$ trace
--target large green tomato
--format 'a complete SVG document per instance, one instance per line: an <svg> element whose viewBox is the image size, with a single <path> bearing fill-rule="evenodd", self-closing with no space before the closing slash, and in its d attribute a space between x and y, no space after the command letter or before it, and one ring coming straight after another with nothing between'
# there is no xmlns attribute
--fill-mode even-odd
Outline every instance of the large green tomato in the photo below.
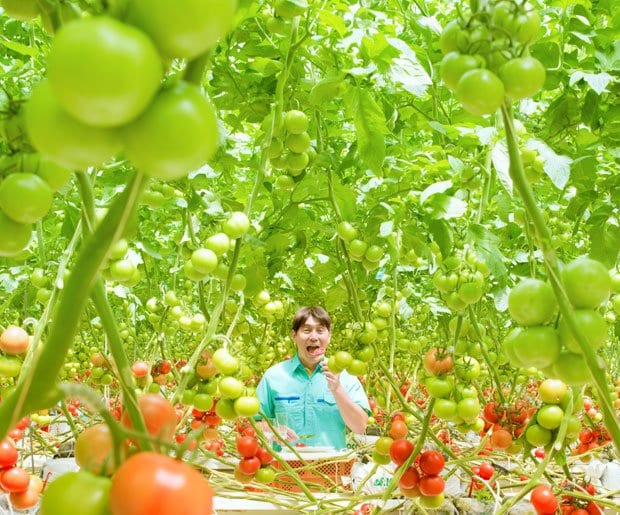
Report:
<svg viewBox="0 0 620 515"><path fill-rule="evenodd" d="M127 156L139 170L152 177L167 180L178 179L205 164L216 150L218 139L218 128L213 108L197 87L187 83L181 82L159 93L146 111L124 129L125 141Z"/></svg>
<svg viewBox="0 0 620 515"><path fill-rule="evenodd" d="M500 107L503 102L505 94L503 82L492 72L485 69L474 69L463 74L457 85L456 96L468 112L477 115L493 114Z"/></svg>
<svg viewBox="0 0 620 515"><path fill-rule="evenodd" d="M511 316L518 324L526 326L539 325L548 322L553 316L557 309L557 300L552 288L548 283L538 279L528 278L519 282L516 286L512 288L508 296L508 309Z"/></svg>
<svg viewBox="0 0 620 515"><path fill-rule="evenodd" d="M33 223L41 219L48 211L51 205L53 197L52 191L45 181L36 175L28 173L12 173L0 183L0 208L12 219L17 222L24 224Z"/></svg>
<svg viewBox="0 0 620 515"><path fill-rule="evenodd" d="M0 210L0 257L10 257L19 254L29 243L32 233L32 229L31 225L18 223L13 220Z"/></svg>
<svg viewBox="0 0 620 515"><path fill-rule="evenodd" d="M597 311L589 309L574 310L574 315L577 323L577 327L585 338L592 349L597 350L604 344L608 337L608 330L607 323L603 317ZM558 331L562 344L571 352L582 354L581 348L575 337L569 327L565 318L561 316L558 326Z"/></svg>
<svg viewBox="0 0 620 515"><path fill-rule="evenodd" d="M163 73L160 57L154 45L143 32L107 16L79 18L63 26L54 39L48 58L48 78L53 91L60 104L68 113L81 122L98 127L113 127L123 125L135 119L150 103L158 90Z"/></svg>
<svg viewBox="0 0 620 515"><path fill-rule="evenodd" d="M530 56L512 59L502 65L499 71L499 76L504 85L505 91L507 96L513 99L520 99L530 97L536 94L542 87L544 83L546 74L545 68L539 60Z"/></svg>
<svg viewBox="0 0 620 515"><path fill-rule="evenodd" d="M162 54L168 57L180 57L190 59L196 57L215 45L219 39L231 29L233 20L237 5L237 0L179 0L172 2L168 0L132 0L128 5L126 21L139 28L151 37Z"/></svg>
<svg viewBox="0 0 620 515"><path fill-rule="evenodd" d="M562 352L553 365L553 371L557 378L569 385L582 385L588 383L591 379L589 369L582 355L568 352Z"/></svg>
<svg viewBox="0 0 620 515"><path fill-rule="evenodd" d="M604 265L598 261L587 258L579 258L567 264L561 272L561 277L568 296L574 307L579 308L589 308L594 309L607 299L610 293L611 285L611 280L608 272Z"/></svg>
<svg viewBox="0 0 620 515"><path fill-rule="evenodd" d="M111 484L110 478L97 476L85 471L65 473L48 484L41 500L40 515L109 515L109 499Z"/></svg>
<svg viewBox="0 0 620 515"><path fill-rule="evenodd" d="M440 65L440 72L442 80L451 91L455 91L459 81L463 74L469 71L480 67L480 61L472 55L463 54L453 51L444 56Z"/></svg>
<svg viewBox="0 0 620 515"><path fill-rule="evenodd" d="M42 81L33 90L32 94L25 107L25 121L28 134L34 146L41 154L57 164L69 169L83 170L90 166L97 166L111 158L120 150L121 146L119 135L116 130L105 128L99 128L84 124L73 118L62 109L47 81Z"/></svg>
<svg viewBox="0 0 620 515"><path fill-rule="evenodd" d="M553 327L549 326L536 326L525 328L519 332L514 341L514 351L519 361L521 361L524 367L534 367L541 369L553 364L557 359L560 352L560 342L557 333Z"/></svg>

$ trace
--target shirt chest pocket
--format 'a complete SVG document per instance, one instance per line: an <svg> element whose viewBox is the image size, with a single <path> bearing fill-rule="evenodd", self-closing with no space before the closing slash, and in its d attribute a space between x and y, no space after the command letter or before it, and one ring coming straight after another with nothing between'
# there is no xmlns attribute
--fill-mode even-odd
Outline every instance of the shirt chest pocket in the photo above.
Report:
<svg viewBox="0 0 620 515"><path fill-rule="evenodd" d="M303 426L303 417L304 409L303 402L299 396L293 395L279 395L274 398L274 410L277 423L285 425L295 430L299 429L302 424Z"/></svg>
<svg viewBox="0 0 620 515"><path fill-rule="evenodd" d="M331 392L328 392L317 398L317 406L321 409L332 409L337 408L336 404L336 400Z"/></svg>

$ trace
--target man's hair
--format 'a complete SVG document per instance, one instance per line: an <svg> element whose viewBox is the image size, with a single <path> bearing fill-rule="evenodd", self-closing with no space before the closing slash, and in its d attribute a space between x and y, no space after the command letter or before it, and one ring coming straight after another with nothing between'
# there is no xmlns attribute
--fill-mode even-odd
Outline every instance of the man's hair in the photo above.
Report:
<svg viewBox="0 0 620 515"><path fill-rule="evenodd" d="M319 306L307 306L299 309L294 315L292 323L292 330L296 333L301 326L305 323L307 319L311 317L315 319L325 327L329 332L331 329L331 318L328 312L323 308Z"/></svg>

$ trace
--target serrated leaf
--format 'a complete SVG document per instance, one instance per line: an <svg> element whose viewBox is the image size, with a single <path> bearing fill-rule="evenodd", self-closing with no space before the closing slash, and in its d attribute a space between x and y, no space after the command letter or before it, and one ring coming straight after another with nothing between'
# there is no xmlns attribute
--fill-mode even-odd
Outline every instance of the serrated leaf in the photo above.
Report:
<svg viewBox="0 0 620 515"><path fill-rule="evenodd" d="M570 176L570 167L572 163L572 159L566 156L561 156L557 154L544 142L535 138L530 138L526 144L527 148L537 151L542 159L544 172L558 189L563 189L567 182Z"/></svg>
<svg viewBox="0 0 620 515"><path fill-rule="evenodd" d="M381 170L386 151L385 136L388 132L385 117L383 112L368 90L355 88L349 96L345 98L348 110L353 117L356 131L358 155L363 163L374 172L378 174Z"/></svg>
<svg viewBox="0 0 620 515"><path fill-rule="evenodd" d="M395 38L386 38L389 44L400 51L400 57L393 58L389 74L391 79L402 86L408 92L418 97L424 96L432 82L432 80L425 69L420 63L414 51L402 40Z"/></svg>
<svg viewBox="0 0 620 515"><path fill-rule="evenodd" d="M605 91L610 82L612 82L613 78L610 74L604 72L596 74L586 73L580 71L576 71L571 74L569 81L569 85L573 85L583 79L590 87L593 90L599 95Z"/></svg>
<svg viewBox="0 0 620 515"><path fill-rule="evenodd" d="M420 197L420 203L423 204L427 199L436 194L442 193L451 188L453 184L451 180L446 180L448 181L443 181L432 184L425 189L425 190L421 192Z"/></svg>

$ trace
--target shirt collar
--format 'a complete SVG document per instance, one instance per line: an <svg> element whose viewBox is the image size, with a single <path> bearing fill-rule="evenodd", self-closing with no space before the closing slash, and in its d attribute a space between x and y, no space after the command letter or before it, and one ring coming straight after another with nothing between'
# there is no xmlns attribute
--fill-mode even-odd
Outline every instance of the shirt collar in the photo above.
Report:
<svg viewBox="0 0 620 515"><path fill-rule="evenodd" d="M293 358L291 358L288 362L290 367L290 371L293 372L301 371L306 377L308 376L306 372L306 370L304 366L301 362L297 353L296 353ZM322 368L321 370L320 366L318 372L322 372ZM312 375L317 372L316 368Z"/></svg>

